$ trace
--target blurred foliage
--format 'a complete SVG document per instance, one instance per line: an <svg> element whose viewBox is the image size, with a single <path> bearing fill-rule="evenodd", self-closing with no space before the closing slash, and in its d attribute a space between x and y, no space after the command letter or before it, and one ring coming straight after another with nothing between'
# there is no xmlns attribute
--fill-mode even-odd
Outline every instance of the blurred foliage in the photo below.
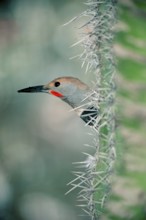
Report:
<svg viewBox="0 0 146 220"><path fill-rule="evenodd" d="M77 118L74 112L70 112L70 108L59 100L45 95L37 94L23 95L17 94L16 90L32 85L42 84L59 76L70 75L81 78L91 86L94 76L84 74L85 70L80 68L80 61L68 58L80 53L81 47L70 48L70 46L79 39L81 31L79 27L83 21L77 21L65 27L61 26L66 22L83 11L85 7L82 1L61 0L57 1L52 0L35 1L9 0L1 1L0 20L0 107L1 120L0 127L0 220L44 220L48 219L55 220L81 219L78 215L81 211L76 206L76 192L68 195L64 195L68 189L66 185L73 177L71 172L74 168L72 162L82 160L82 151L87 151L84 143L90 144L92 136L86 135L89 130L81 120ZM137 219L142 220L146 219L145 195L146 187L146 166L145 162L146 154L145 146L146 142L145 134L146 126L146 76L145 72L146 66L146 47L145 38L146 34L145 13L145 1L121 1L119 20L115 48L117 54L119 75L118 83L118 96L121 114L121 124L120 129L124 140L119 139L120 145L119 151L122 158L118 169L113 188L113 196L110 201L108 211L109 219L115 220L128 219L133 220Z"/></svg>

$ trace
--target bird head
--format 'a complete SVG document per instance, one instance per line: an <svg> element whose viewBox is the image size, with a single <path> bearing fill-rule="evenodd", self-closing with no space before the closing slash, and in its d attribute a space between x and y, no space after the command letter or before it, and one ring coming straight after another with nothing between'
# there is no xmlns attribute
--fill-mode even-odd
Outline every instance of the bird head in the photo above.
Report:
<svg viewBox="0 0 146 220"><path fill-rule="evenodd" d="M79 79L72 77L59 77L61 78L57 78L50 82L45 85L42 85L24 88L25 89L18 90L18 92L25 93L35 93L40 92L47 93L60 98L64 101L68 103L70 106L75 107L76 107L82 104L81 103L86 97L90 90L88 86L84 83L79 80Z"/></svg>
<svg viewBox="0 0 146 220"><path fill-rule="evenodd" d="M72 107L73 107L79 117L89 125L93 126L96 118L98 114L98 110L97 108L93 106L93 104L91 100L91 91L89 87L84 83L79 80L78 78L70 77L59 77L61 78L57 78L45 85L41 85L29 87L19 90L17 91L20 93L36 93L41 92L50 94L54 96L58 97L67 103Z"/></svg>

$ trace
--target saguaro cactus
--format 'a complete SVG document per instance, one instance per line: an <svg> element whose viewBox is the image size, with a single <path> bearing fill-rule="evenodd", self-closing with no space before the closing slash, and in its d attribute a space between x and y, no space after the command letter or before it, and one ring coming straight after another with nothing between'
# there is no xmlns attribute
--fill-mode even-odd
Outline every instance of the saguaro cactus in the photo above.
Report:
<svg viewBox="0 0 146 220"><path fill-rule="evenodd" d="M94 94L94 99L92 99L93 105L99 109L99 114L95 121L94 126L90 129L93 136L93 142L92 147L96 150L93 155L86 154L86 160L76 164L82 165L82 169L75 172L76 178L68 184L73 187L70 191L76 188L81 189L78 195L78 199L83 210L90 216L92 220L97 220L103 211L104 205L108 197L110 190L111 180L116 153L115 146L115 84L114 80L115 72L115 62L113 54L113 49L114 28L116 21L116 14L117 0L88 0L86 4L88 9L80 15L83 16L88 16L89 18L86 24L83 25L82 30L84 31L83 37L79 42L83 47L83 52L78 57L83 61L82 65L86 65L86 71L91 74L94 72L96 80L93 92Z"/></svg>

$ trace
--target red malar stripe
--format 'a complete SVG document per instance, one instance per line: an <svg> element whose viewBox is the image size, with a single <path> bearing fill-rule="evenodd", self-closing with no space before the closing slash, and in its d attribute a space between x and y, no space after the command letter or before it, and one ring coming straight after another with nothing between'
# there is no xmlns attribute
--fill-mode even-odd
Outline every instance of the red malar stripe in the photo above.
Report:
<svg viewBox="0 0 146 220"><path fill-rule="evenodd" d="M50 94L51 94L57 97L62 97L64 96L60 93L53 90L50 90Z"/></svg>

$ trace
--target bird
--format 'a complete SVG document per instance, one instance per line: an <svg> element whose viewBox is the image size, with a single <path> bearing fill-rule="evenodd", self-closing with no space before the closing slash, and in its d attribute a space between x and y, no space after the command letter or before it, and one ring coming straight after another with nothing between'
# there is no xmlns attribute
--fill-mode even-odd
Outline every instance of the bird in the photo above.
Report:
<svg viewBox="0 0 146 220"><path fill-rule="evenodd" d="M90 126L94 126L96 118L97 118L99 111L99 109L93 103L93 93L89 86L87 85L79 79L74 77L69 76L65 76L63 77L59 77L44 85L41 85L33 86L18 90L18 93L39 93L39 92L43 93L47 93L59 98L70 105L81 119L88 125Z"/></svg>

